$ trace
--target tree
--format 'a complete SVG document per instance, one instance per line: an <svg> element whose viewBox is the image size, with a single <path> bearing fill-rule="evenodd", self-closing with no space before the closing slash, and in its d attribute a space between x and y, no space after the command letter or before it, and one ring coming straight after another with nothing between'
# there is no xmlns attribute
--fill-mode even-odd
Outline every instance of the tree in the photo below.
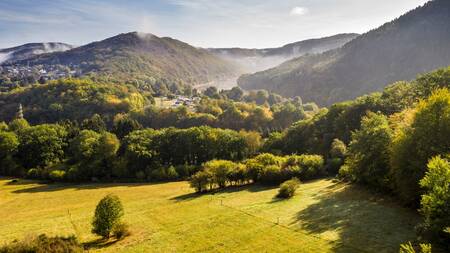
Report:
<svg viewBox="0 0 450 253"><path fill-rule="evenodd" d="M92 130L83 130L71 141L70 148L74 156L73 158L77 161L81 162L85 161L89 163L91 162L96 153L96 147L98 144L100 138L100 134Z"/></svg>
<svg viewBox="0 0 450 253"><path fill-rule="evenodd" d="M247 150L245 156L250 156L256 154L261 147L263 142L261 136L258 132L253 131L249 131L249 132L241 130L239 133L239 135L243 137L245 141Z"/></svg>
<svg viewBox="0 0 450 253"><path fill-rule="evenodd" d="M206 96L212 98L220 98L217 88L215 86L211 86L209 87L202 93Z"/></svg>
<svg viewBox="0 0 450 253"><path fill-rule="evenodd" d="M427 166L427 171L424 178L420 180L420 185L425 191L421 198L421 205L420 212L425 216L425 227L429 229L438 235L444 236L444 229L450 228L450 162L438 156L430 160ZM450 240L449 234L446 240Z"/></svg>
<svg viewBox="0 0 450 253"><path fill-rule="evenodd" d="M387 117L379 113L374 113L370 112L361 120L361 128L352 134L352 139L349 146L347 159L345 161L346 168L343 172L349 173L353 180L363 183L376 188L387 189L389 181L389 148L392 136L392 131L388 123Z"/></svg>
<svg viewBox="0 0 450 253"><path fill-rule="evenodd" d="M265 104L267 101L269 97L269 93L265 90L258 90L256 93L256 95L255 100L256 104L261 105Z"/></svg>
<svg viewBox="0 0 450 253"><path fill-rule="evenodd" d="M63 127L55 124L44 124L26 128L19 132L19 138L20 144L18 148L18 156L22 165L26 168L45 167L53 163L59 162L64 156L64 151L67 144L66 141L67 132Z"/></svg>
<svg viewBox="0 0 450 253"><path fill-rule="evenodd" d="M120 224L120 219L124 214L124 210L121 202L118 196L110 194L101 199L97 205L92 223L93 229L92 227L92 232L105 238L109 238L112 231L116 225Z"/></svg>
<svg viewBox="0 0 450 253"><path fill-rule="evenodd" d="M12 175L16 174L13 170L15 169L16 165L14 161L13 157L17 152L17 150L19 145L19 141L15 133L13 132L8 132L0 131L0 173L3 175Z"/></svg>
<svg viewBox="0 0 450 253"><path fill-rule="evenodd" d="M292 125L293 123L305 118L306 116L302 108L300 107L295 107L294 104L290 103L286 103L281 105L274 108L275 110L273 115L274 121L273 125L274 125L279 128L284 129Z"/></svg>
<svg viewBox="0 0 450 253"><path fill-rule="evenodd" d="M400 81L390 85L386 87L383 91L381 98L385 107L386 107L388 112L391 113L399 112L411 106L416 100L414 94L413 85L410 83L404 81Z"/></svg>
<svg viewBox="0 0 450 253"><path fill-rule="evenodd" d="M81 123L81 128L84 129L92 130L98 132L106 131L106 125L101 116L97 114L94 114L91 118L83 120L82 125Z"/></svg>
<svg viewBox="0 0 450 253"><path fill-rule="evenodd" d="M207 190L208 185L210 185L212 180L212 175L209 173L205 171L199 171L190 178L190 186L194 188L196 191L197 192L203 192Z"/></svg>
<svg viewBox="0 0 450 253"><path fill-rule="evenodd" d="M219 119L219 121L220 127L233 129L235 130L239 130L243 127L243 123L245 119L245 114L238 110L238 108L234 105L232 105L221 114L220 115L218 119Z"/></svg>
<svg viewBox="0 0 450 253"><path fill-rule="evenodd" d="M15 119L9 123L8 128L9 130L17 133L23 129L30 127L30 126L27 120L23 119Z"/></svg>
<svg viewBox="0 0 450 253"><path fill-rule="evenodd" d="M224 160L211 160L213 161L206 162L203 167L206 172L207 172L214 176L212 177L213 183L217 184L219 188L222 188L226 186L226 182L228 181L228 175L237 165L234 163L230 161Z"/></svg>
<svg viewBox="0 0 450 253"><path fill-rule="evenodd" d="M420 102L416 107L411 121L404 124L397 124L400 126L395 133L390 160L394 182L394 188L402 199L409 204L418 204L422 190L420 189L419 182L425 175L428 160L435 156L448 154L450 151L450 92L446 89L441 89L436 91L427 99Z"/></svg>
<svg viewBox="0 0 450 253"><path fill-rule="evenodd" d="M345 156L347 152L347 148L345 144L345 143L338 139L334 139L331 145L330 154L331 157L334 158L339 158L343 159Z"/></svg>
<svg viewBox="0 0 450 253"><path fill-rule="evenodd" d="M244 93L242 89L240 87L236 86L235 85L229 92L227 96L230 99L236 101L241 101L243 97Z"/></svg>
<svg viewBox="0 0 450 253"><path fill-rule="evenodd" d="M105 131L100 133L90 130L82 130L78 136L74 138L70 146L71 150L74 155L73 160L77 163L81 164L81 175L86 178L91 176L108 177L112 174L112 165L114 162L116 154L119 148L120 142L114 134Z"/></svg>

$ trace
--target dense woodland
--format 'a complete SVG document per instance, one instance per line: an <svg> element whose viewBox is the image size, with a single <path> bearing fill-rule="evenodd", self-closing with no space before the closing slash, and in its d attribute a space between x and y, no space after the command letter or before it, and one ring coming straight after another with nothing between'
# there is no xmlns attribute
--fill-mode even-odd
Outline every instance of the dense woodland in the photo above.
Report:
<svg viewBox="0 0 450 253"><path fill-rule="evenodd" d="M382 90L385 85L399 80L411 80L419 73L423 73L438 68L447 66L450 61L450 50L448 46L450 42L450 14L450 2L446 0L434 0L405 14L400 17L377 28L359 36L342 47L319 54L306 55L286 62L274 68L253 74L240 76L239 85L245 89L265 89L286 96L300 95L306 101L313 101L323 106L350 99L375 91Z"/></svg>
<svg viewBox="0 0 450 253"><path fill-rule="evenodd" d="M24 117L32 124L65 122L72 125L81 126L97 121L101 127L94 130L107 130L112 131L122 137L133 129L150 128L160 129L169 127L186 128L205 125L209 126L239 130L257 131L266 134L275 130L282 130L299 120L309 117L319 110L314 103L302 104L301 98L285 99L278 95L261 90L245 94L241 89L236 87L230 90L219 91L215 88L208 88L203 95L199 94L202 98L193 110L183 106L176 108L163 108L153 102L155 94L147 92L141 92L132 85L121 85L95 81L88 79L67 79L65 80L52 81L46 84L36 84L29 87L15 89L8 92L0 93L0 104L2 108L0 115L0 120L9 121L15 117L19 104L23 106Z"/></svg>
<svg viewBox="0 0 450 253"><path fill-rule="evenodd" d="M344 180L356 182L383 193L395 195L404 204L419 208L426 219L422 230L447 242L450 236L444 231L449 228L450 136L450 67L420 76L413 82L397 82L385 88L383 92L370 94L351 101L340 103L306 114L300 99L286 100L266 92L256 92L245 95L238 89L219 92L215 89L208 89L195 112L190 112L185 108L159 110L146 106L152 98L134 91L132 87L108 85L84 80L65 80L15 90L1 96L5 107L20 103L25 105L18 108L12 121L0 123L0 166L2 175L19 176L56 181L146 180L151 181L190 179L192 187L201 192L229 186L259 182L267 184L277 184L294 177L302 180L335 175ZM199 119L203 116L212 119L209 123ZM290 125L285 131L276 131Z"/></svg>

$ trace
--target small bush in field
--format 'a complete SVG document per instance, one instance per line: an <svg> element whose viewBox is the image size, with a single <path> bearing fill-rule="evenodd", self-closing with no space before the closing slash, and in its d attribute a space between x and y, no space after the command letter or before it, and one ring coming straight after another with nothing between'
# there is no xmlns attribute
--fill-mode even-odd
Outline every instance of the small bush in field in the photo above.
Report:
<svg viewBox="0 0 450 253"><path fill-rule="evenodd" d="M109 194L101 200L98 204L96 208L95 213L92 224L93 227L92 232L105 238L109 238L112 231L115 226L120 223L120 220L124 213L123 207L121 202L119 198L115 195Z"/></svg>
<svg viewBox="0 0 450 253"><path fill-rule="evenodd" d="M10 244L0 247L0 253L15 253L17 252L24 253L79 253L83 252L83 248L75 236L63 237L58 236L54 237L48 237L44 234L37 237L28 237L23 240L14 242Z"/></svg>
<svg viewBox="0 0 450 253"><path fill-rule="evenodd" d="M63 181L65 178L66 172L62 170L54 170L49 173L49 178L53 181Z"/></svg>
<svg viewBox="0 0 450 253"><path fill-rule="evenodd" d="M112 235L117 239L120 240L130 235L131 234L129 230L129 225L125 223L121 222L117 224L113 227Z"/></svg>
<svg viewBox="0 0 450 253"><path fill-rule="evenodd" d="M300 184L300 180L296 178L292 178L292 179L286 181L280 185L279 191L277 197L284 198L290 198L294 196L295 194L295 192L298 188Z"/></svg>

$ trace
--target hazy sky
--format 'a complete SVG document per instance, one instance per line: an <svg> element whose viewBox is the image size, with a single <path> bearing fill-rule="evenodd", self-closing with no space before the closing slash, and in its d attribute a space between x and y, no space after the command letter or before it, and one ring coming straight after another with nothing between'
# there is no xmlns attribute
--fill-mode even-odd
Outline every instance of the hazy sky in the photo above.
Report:
<svg viewBox="0 0 450 253"><path fill-rule="evenodd" d="M79 45L102 39L124 32L135 31L148 32L161 36L169 36L189 43L196 46L209 47L274 47L296 41L347 32L362 33L377 27L428 1L426 0L145 0L0 0L0 48L8 47L31 42L56 41Z"/></svg>

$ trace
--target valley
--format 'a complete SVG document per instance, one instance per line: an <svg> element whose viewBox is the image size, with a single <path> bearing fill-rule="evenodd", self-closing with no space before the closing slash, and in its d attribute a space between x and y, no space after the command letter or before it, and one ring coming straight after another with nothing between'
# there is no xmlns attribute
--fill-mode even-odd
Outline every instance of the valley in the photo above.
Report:
<svg viewBox="0 0 450 253"><path fill-rule="evenodd" d="M439 253L450 252L450 0L284 1L217 0L107 1L21 1L5 0L0 4L0 98L0 253L167 252Z"/></svg>

